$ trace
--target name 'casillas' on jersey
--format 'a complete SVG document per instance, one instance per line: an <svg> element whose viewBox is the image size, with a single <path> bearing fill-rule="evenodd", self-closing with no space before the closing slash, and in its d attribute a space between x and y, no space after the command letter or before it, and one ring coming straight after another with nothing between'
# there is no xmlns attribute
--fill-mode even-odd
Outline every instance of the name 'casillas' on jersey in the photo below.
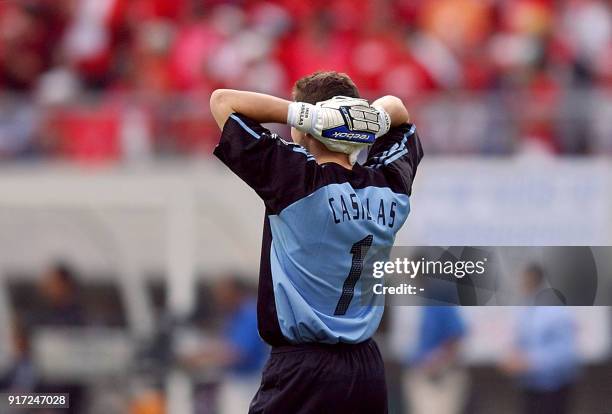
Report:
<svg viewBox="0 0 612 414"><path fill-rule="evenodd" d="M383 310L378 296L360 297L359 268L364 259L360 254L375 246L392 246L396 235L409 214L411 189L418 165L424 154L414 124L406 124L392 129L373 143L364 166L355 163L352 171L334 163L317 164L313 156L301 146L287 142L252 120L239 114L232 114L224 126L222 136L214 154L255 191L264 201L266 208L263 237L258 299L258 326L262 338L271 345L279 345L312 342L335 343L360 343L371 337L379 325Z"/></svg>

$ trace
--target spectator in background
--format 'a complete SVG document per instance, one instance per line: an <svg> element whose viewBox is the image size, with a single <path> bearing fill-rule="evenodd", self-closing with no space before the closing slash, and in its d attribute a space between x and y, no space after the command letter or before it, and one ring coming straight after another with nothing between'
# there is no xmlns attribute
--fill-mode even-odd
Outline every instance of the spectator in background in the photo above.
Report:
<svg viewBox="0 0 612 414"><path fill-rule="evenodd" d="M408 398L407 405L411 414L457 414L463 411L466 400L468 381L467 375L460 366L459 359L459 352L461 343L466 334L466 327L456 306L422 306L416 351L409 363L410 369L404 379L404 395Z"/></svg>
<svg viewBox="0 0 612 414"><path fill-rule="evenodd" d="M220 368L226 370L226 375L220 389L219 398L219 412L225 414L246 413L253 396L257 391L260 381L261 370L268 353L267 347L258 334L257 327L256 299L250 286L240 278L231 277L223 279L216 284L213 291L215 301L223 318L220 340L209 344L196 355L191 356L185 361L190 367L211 368Z"/></svg>
<svg viewBox="0 0 612 414"><path fill-rule="evenodd" d="M35 126L38 121L38 115L36 109L29 103L25 101L21 102L10 101L6 99L0 99L0 161L8 159L26 156L33 153L34 147Z"/></svg>
<svg viewBox="0 0 612 414"><path fill-rule="evenodd" d="M15 321L12 327L12 335L14 355L13 361L7 372L0 374L0 391L18 393L29 393L35 391L39 381L38 374L31 357L30 342L25 329L19 321Z"/></svg>
<svg viewBox="0 0 612 414"><path fill-rule="evenodd" d="M58 262L46 270L40 283L39 288L42 299L42 308L34 322L38 325L63 326L81 326L85 324L85 311L83 305L79 302L80 295L75 273L72 267L65 263Z"/></svg>
<svg viewBox="0 0 612 414"><path fill-rule="evenodd" d="M572 316L568 308L553 306L530 306L522 310L518 320L515 338L515 350L501 363L501 369L508 374L516 377L519 381L523 396L523 413L528 414L563 414L568 412L571 389L576 381L578 362L576 330ZM522 286L527 305L536 305L541 297L544 284L544 271L539 265L529 265L523 273Z"/></svg>

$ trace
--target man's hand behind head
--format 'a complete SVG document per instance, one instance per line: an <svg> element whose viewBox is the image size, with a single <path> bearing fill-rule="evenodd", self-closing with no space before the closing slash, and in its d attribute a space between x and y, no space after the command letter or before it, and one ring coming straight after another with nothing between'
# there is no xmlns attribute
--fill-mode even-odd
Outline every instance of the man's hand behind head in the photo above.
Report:
<svg viewBox="0 0 612 414"><path fill-rule="evenodd" d="M367 145L373 143L376 138L385 134L389 130L390 122L389 117L384 110L371 107L366 100L357 98L338 96L328 100L319 102L315 105L299 102L291 103L288 113L288 124L303 132L308 134L320 140L329 139Z"/></svg>
<svg viewBox="0 0 612 414"><path fill-rule="evenodd" d="M389 129L390 122L388 116L385 111L371 107L365 99L338 96L328 100L316 104L321 107L324 115L327 115L330 119L324 121L321 137L345 141L360 143L372 144L375 139L387 133Z"/></svg>

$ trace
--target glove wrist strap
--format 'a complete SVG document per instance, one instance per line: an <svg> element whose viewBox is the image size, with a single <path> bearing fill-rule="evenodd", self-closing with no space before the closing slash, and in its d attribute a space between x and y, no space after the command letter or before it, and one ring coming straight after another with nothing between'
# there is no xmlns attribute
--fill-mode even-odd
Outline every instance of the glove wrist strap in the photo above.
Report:
<svg viewBox="0 0 612 414"><path fill-rule="evenodd" d="M311 123L310 118L312 115L312 105L306 103L300 102L291 102L288 107L287 120L287 124L298 129L303 131L308 129Z"/></svg>

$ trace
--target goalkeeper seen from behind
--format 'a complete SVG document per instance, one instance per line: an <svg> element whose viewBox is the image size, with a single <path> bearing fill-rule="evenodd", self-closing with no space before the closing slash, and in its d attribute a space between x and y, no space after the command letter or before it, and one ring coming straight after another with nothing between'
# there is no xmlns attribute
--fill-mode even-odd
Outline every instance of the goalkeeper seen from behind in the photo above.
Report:
<svg viewBox="0 0 612 414"><path fill-rule="evenodd" d="M422 153L421 144L402 101L393 97L382 97L371 104L359 98L359 92L348 76L334 72L319 72L298 81L293 89L295 102L257 93L228 90L216 90L211 97L211 111L223 133L214 154L259 195L266 206L258 294L258 328L263 339L272 346L271 356L264 369L261 385L250 406L249 413L352 413L387 413L387 400L383 361L377 346L371 338L380 323L383 311L382 297L372 295L360 278L369 251L393 245L396 234L408 217L412 184ZM260 123L286 123L291 125L292 144L263 127ZM358 152L367 147L369 151L365 164L355 163Z"/></svg>

